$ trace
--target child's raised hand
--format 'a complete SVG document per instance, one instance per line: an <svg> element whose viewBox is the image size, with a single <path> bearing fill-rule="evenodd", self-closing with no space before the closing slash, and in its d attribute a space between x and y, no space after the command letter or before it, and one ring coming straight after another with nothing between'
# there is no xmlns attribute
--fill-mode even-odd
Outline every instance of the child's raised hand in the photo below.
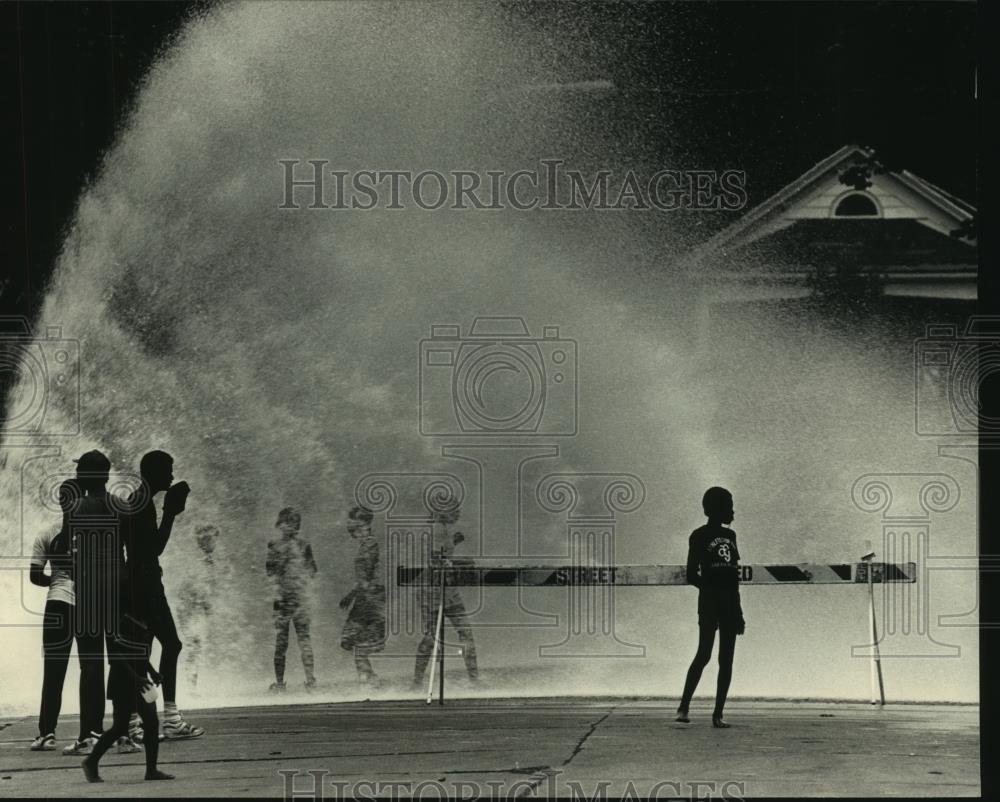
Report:
<svg viewBox="0 0 1000 802"><path fill-rule="evenodd" d="M181 481L171 486L167 491L164 499L163 508L164 512L174 515L178 515L184 511L186 506L186 500L190 492L190 488L186 481Z"/></svg>

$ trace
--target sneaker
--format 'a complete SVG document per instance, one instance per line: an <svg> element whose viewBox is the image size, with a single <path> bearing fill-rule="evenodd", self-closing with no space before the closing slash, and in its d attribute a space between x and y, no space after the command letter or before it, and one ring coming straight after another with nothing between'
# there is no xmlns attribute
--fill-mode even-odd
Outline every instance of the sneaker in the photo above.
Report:
<svg viewBox="0 0 1000 802"><path fill-rule="evenodd" d="M33 740L30 746L30 751L50 751L55 750L56 746L54 734L51 733L47 735L40 735Z"/></svg>
<svg viewBox="0 0 1000 802"><path fill-rule="evenodd" d="M142 752L144 748L127 736L122 736L117 739L116 744L118 754L130 754Z"/></svg>
<svg viewBox="0 0 1000 802"><path fill-rule="evenodd" d="M178 740L196 738L204 735L205 729L191 725L181 718L174 720L165 720L163 724L163 740Z"/></svg>
<svg viewBox="0 0 1000 802"><path fill-rule="evenodd" d="M286 684L283 682L275 682L270 685L268 689L270 693L281 693L286 691Z"/></svg>
<svg viewBox="0 0 1000 802"><path fill-rule="evenodd" d="M63 754L68 756L89 755L98 739L96 735L92 733L91 736L81 740L77 740L63 749Z"/></svg>
<svg viewBox="0 0 1000 802"><path fill-rule="evenodd" d="M133 742L138 745L144 744L144 730L141 724L130 725L127 737ZM161 742L164 740L164 736L162 732L158 734L158 741Z"/></svg>

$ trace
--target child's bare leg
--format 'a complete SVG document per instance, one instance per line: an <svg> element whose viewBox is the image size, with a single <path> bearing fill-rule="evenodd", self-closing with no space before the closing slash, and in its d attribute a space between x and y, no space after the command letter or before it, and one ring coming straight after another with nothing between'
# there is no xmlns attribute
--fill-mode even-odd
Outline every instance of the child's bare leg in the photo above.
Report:
<svg viewBox="0 0 1000 802"><path fill-rule="evenodd" d="M160 771L157 767L159 740L156 735L159 731L159 725L155 703L149 703L140 697L138 702L139 714L142 720L144 732L153 733L152 737L144 739L144 744L146 764L145 780L165 780L174 779L173 775Z"/></svg>
<svg viewBox="0 0 1000 802"><path fill-rule="evenodd" d="M719 642L719 654L718 658L719 664L716 701L713 716L713 721L717 720L722 723L715 726L725 726L722 716L731 680L736 637L735 627L726 627L720 627Z"/></svg>
<svg viewBox="0 0 1000 802"><path fill-rule="evenodd" d="M127 734L130 711L130 706L126 698L117 698L114 703L114 715L112 727L101 734L91 752L82 762L82 768L88 782L102 782L98 769L100 759L117 740L121 736Z"/></svg>
<svg viewBox="0 0 1000 802"><path fill-rule="evenodd" d="M699 681L703 670L710 660L715 637L715 627L710 625L700 625L699 630L699 643L697 651L688 671L682 696L678 711L686 719L690 703Z"/></svg>

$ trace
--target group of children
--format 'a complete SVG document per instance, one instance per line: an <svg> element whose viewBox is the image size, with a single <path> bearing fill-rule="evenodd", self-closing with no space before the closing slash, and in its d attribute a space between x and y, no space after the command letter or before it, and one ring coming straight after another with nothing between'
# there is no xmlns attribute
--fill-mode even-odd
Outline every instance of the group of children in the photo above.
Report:
<svg viewBox="0 0 1000 802"><path fill-rule="evenodd" d="M62 751L67 755L84 755L83 770L88 782L101 782L97 764L114 744L120 753L145 751L147 780L173 779L157 768L158 741L200 737L205 731L184 721L176 704L177 664L182 645L163 586L159 557L166 548L176 517L184 511L189 488L185 482L173 483L173 458L162 451L149 452L140 462L141 485L125 499L107 493L111 462L96 449L79 457L75 478L62 483L58 491L63 523L57 533L37 538L29 570L32 583L48 588L43 631L44 672L39 731L30 748L38 752L56 749L55 734L69 654L75 640L80 664L80 736ZM148 663L153 639L161 645L159 671ZM103 730L105 696L113 702L113 724ZM162 736L155 701L159 694L158 685L162 687L164 716ZM159 492L166 492L159 517L153 499ZM105 695L103 664L106 650L109 670ZM48 562L50 574L43 573Z"/></svg>
<svg viewBox="0 0 1000 802"><path fill-rule="evenodd" d="M735 533L729 526L735 518L733 498L727 489L712 486L704 495L701 503L708 522L690 535L686 571L688 582L698 588L699 647L687 673L676 721L689 723L689 707L703 670L712 656L716 630L719 634L719 668L712 724L718 728L728 728L723 713L731 679L736 637L746 631L739 591L739 554ZM305 583L318 572L310 545L298 535L302 516L291 507L281 510L276 524L282 535L268 543L267 574L276 580L277 593L274 604L277 633L274 661L276 680L270 687L271 692L285 691L284 673L290 622L294 623L302 654L307 690L316 686L309 630L309 619L303 599ZM359 550L354 562L356 584L339 605L349 612L340 641L343 648L353 652L359 677L370 684L378 681L369 656L383 649L386 637L385 616L385 587L380 576L379 542L371 532L372 511L356 505L348 515L348 531L358 542ZM463 601L457 587L422 587L421 610L423 636L417 650L413 687L421 688L436 636L438 612L450 621L458 634L468 674L473 682L479 678L475 642ZM431 564L449 565L455 546L464 539L461 533L449 530L459 519L458 508L439 510L432 516Z"/></svg>
<svg viewBox="0 0 1000 802"><path fill-rule="evenodd" d="M306 598L308 584L318 571L310 544L300 534L301 514L291 506L280 510L276 524L281 534L267 544L266 572L274 581L276 591L273 604L276 635L274 658L275 680L268 689L275 694L286 691L285 665L291 625L295 630L301 653L307 690L315 689L314 659L310 635L310 620ZM383 650L386 642L386 590L382 571L379 540L372 533L373 511L356 505L348 514L348 532L359 546L354 565L355 584L339 603L347 615L341 637L341 647L352 653L359 678L364 684L377 685L379 681L369 656ZM422 588L421 611L423 637L418 647L413 683L416 688L421 686L436 636L437 613L442 604L441 588ZM457 630L470 680L478 679L475 643L462 598L455 587L445 587L442 613ZM464 539L461 533L450 531L461 515L457 507L436 511L431 520L430 562L437 565L450 563L455 545Z"/></svg>
<svg viewBox="0 0 1000 802"><path fill-rule="evenodd" d="M31 744L33 750L52 750L69 652L75 640L80 661L80 736L63 753L85 755L83 770L88 782L101 782L97 766L102 755L116 743L120 752L145 751L147 780L173 779L157 768L158 740L200 737L205 731L184 721L176 706L177 661L182 647L164 590L159 559L167 544L175 517L185 510L187 483L173 484L172 458L163 451L149 452L140 463L141 486L125 501L106 494L110 463L98 450L77 459L77 477L59 487L64 520L58 533L37 538L31 564L31 582L48 588L43 635L45 666L38 736ZM723 711L731 679L736 637L746 631L739 591L739 552L731 525L735 515L732 494L719 486L705 492L701 503L708 522L690 535L687 562L687 581L698 588L699 645L687 674L676 720L689 723L689 706L719 631L719 674L712 726L726 728ZM294 626L302 655L307 690L316 687L306 588L318 569L309 542L300 536L301 514L288 506L280 511L275 524L281 534L267 544L266 572L275 584L274 619L276 630L272 692L282 692L290 630ZM340 645L352 653L360 680L370 684L379 681L369 657L383 649L386 641L386 591L381 569L379 540L371 533L372 511L357 505L348 514L348 532L359 544L354 562L355 584L339 605L347 614ZM475 643L462 598L455 587L424 587L421 602L423 636L417 650L413 684L420 688L437 633L439 613L448 618L458 633L469 678L478 679ZM218 528L203 525L196 532L205 577L188 577L179 592L182 621L203 623L211 613L210 589L214 587L213 560ZM457 507L436 512L432 519L431 565L448 566L462 534L450 531L460 515ZM103 655L106 646L109 665L107 695L114 708L112 727L102 732L104 709ZM192 681L196 681L200 637L195 636L189 653ZM164 702L164 734L158 737L157 686L162 687ZM152 639L162 644L159 671L149 664ZM159 522L152 497L166 490Z"/></svg>

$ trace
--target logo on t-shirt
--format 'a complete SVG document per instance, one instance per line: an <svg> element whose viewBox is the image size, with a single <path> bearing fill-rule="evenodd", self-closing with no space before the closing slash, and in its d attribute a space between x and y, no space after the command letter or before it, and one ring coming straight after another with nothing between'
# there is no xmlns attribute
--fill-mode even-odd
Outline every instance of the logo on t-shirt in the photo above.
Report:
<svg viewBox="0 0 1000 802"><path fill-rule="evenodd" d="M714 553L719 562L728 565L733 561L733 543L729 538L723 537L718 537L709 542L709 551Z"/></svg>

